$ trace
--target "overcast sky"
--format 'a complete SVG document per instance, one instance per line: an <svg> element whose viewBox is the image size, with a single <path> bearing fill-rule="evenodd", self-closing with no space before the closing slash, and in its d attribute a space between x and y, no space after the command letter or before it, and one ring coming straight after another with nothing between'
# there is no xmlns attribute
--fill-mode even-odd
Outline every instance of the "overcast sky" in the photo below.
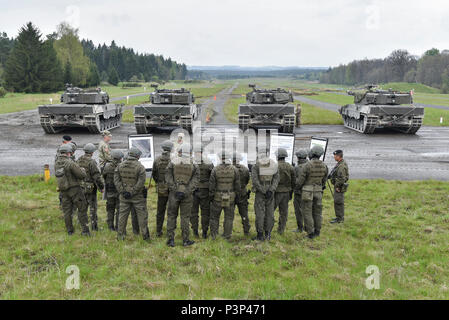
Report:
<svg viewBox="0 0 449 320"><path fill-rule="evenodd" d="M419 55L429 48L449 49L449 2L441 0L416 1L412 0L375 0L367 1L353 0L315 1L285 0L144 0L98 0L90 1L78 0L66 1L62 0L12 1L1 0L0 29L15 37L19 28L29 20L39 27L44 35L53 32L58 22L67 21L79 28L81 37L93 40L96 44L115 40L117 44L133 48L141 52L162 54L189 65L296 66L333 66L356 59L385 57L394 49L408 49L411 53Z"/></svg>

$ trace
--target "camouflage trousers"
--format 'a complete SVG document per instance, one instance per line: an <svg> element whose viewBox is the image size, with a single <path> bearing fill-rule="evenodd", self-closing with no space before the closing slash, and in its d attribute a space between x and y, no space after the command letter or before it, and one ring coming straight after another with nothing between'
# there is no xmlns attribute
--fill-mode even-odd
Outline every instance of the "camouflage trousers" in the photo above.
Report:
<svg viewBox="0 0 449 320"><path fill-rule="evenodd" d="M248 214L248 197L246 191L245 192L241 194L239 199L236 203L235 205L238 209L239 214L241 218L244 234L248 234L250 231L251 226L250 225Z"/></svg>
<svg viewBox="0 0 449 320"><path fill-rule="evenodd" d="M169 198L168 196L158 195L157 205L156 222L156 232L158 233L162 233L163 226L167 209L168 200Z"/></svg>
<svg viewBox="0 0 449 320"><path fill-rule="evenodd" d="M234 217L234 211L235 205L231 204L227 207L223 207L221 202L214 200L211 204L211 209L210 228L211 236L214 240L216 238L219 232L219 226L220 218L222 210L224 211L224 228L223 237L226 239L230 239L232 234Z"/></svg>
<svg viewBox="0 0 449 320"><path fill-rule="evenodd" d="M254 206L256 218L256 231L263 234L267 233L271 233L274 223L274 207L275 201L273 196L269 199L265 199L265 194L259 193L261 192L256 192Z"/></svg>
<svg viewBox="0 0 449 320"><path fill-rule="evenodd" d="M118 226L118 239L124 239L126 235L126 228L128 220L129 214L136 216L136 219L132 219L138 226L144 240L149 239L148 218L146 199L141 195L137 195L130 199L125 199L121 194L119 199L120 203L120 207ZM133 230L135 234L136 232L135 227L133 222Z"/></svg>
<svg viewBox="0 0 449 320"><path fill-rule="evenodd" d="M302 194L300 193L295 192L294 197L294 207L297 225L298 229L303 230L304 228L304 215L303 215L301 203L302 203Z"/></svg>
<svg viewBox="0 0 449 320"><path fill-rule="evenodd" d="M189 239L190 230L189 226L190 222L190 216L193 202L191 194L186 194L183 200L176 199L175 192L170 192L169 197L169 201L167 215L167 233L168 239L174 239L177 222L178 212L180 215L181 223L182 237L184 241Z"/></svg>
<svg viewBox="0 0 449 320"><path fill-rule="evenodd" d="M85 198L84 193L80 187L73 187L68 190L61 193L61 206L64 216L65 224L67 232L71 233L74 232L73 222L72 217L74 212L77 210L78 214L78 219L83 232L89 231L88 225L87 206L87 202Z"/></svg>
<svg viewBox="0 0 449 320"><path fill-rule="evenodd" d="M276 192L275 195L275 206L274 210L279 209L278 231L281 235L285 230L288 217L288 206L290 198L290 193L288 192Z"/></svg>
<svg viewBox="0 0 449 320"><path fill-rule="evenodd" d="M196 194L193 195L193 202L190 219L190 222L192 230L197 233L199 228L199 210L201 207L201 223L202 231L206 233L208 232L210 221L210 206L209 189L199 189Z"/></svg>
<svg viewBox="0 0 449 320"><path fill-rule="evenodd" d="M321 230L322 220L322 198L323 192L312 192L313 196L313 200L302 200L302 212L304 216L305 229L308 234L315 232L319 232Z"/></svg>
<svg viewBox="0 0 449 320"><path fill-rule="evenodd" d="M344 219L344 197L345 193L343 192L339 192L335 191L334 194L334 208L336 216L338 219L343 221Z"/></svg>
<svg viewBox="0 0 449 320"><path fill-rule="evenodd" d="M107 215L107 221L108 227L113 227L117 232L119 221L120 203L119 196L114 197L107 197L106 203ZM131 210L131 218L133 233L137 235L140 231L139 224L136 212L133 207Z"/></svg>
<svg viewBox="0 0 449 320"><path fill-rule="evenodd" d="M97 210L98 206L97 201L97 191L90 193L85 193L85 197L88 205L88 209L90 213L90 219L92 225L98 221Z"/></svg>

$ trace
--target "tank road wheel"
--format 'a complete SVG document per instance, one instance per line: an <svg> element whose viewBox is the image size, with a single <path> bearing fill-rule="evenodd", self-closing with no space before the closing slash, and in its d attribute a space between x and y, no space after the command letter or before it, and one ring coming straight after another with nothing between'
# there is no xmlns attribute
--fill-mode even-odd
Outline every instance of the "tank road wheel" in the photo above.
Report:
<svg viewBox="0 0 449 320"><path fill-rule="evenodd" d="M285 133L293 133L295 125L295 116L293 115L285 115L284 118L284 124L282 128L282 131Z"/></svg>
<svg viewBox="0 0 449 320"><path fill-rule="evenodd" d="M247 115L239 115L239 129L243 131L244 133L249 127L249 116Z"/></svg>
<svg viewBox="0 0 449 320"><path fill-rule="evenodd" d="M146 117L140 116L135 116L134 118L134 122L136 129L137 134L147 134L148 132L146 125L145 118Z"/></svg>

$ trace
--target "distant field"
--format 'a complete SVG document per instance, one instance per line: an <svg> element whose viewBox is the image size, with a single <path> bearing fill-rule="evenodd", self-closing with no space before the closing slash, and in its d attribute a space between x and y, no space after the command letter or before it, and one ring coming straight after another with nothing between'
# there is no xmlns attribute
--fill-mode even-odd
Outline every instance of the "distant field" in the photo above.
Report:
<svg viewBox="0 0 449 320"><path fill-rule="evenodd" d="M105 221L105 202L99 200L99 232L89 239L81 237L77 219L74 217L76 233L73 237L67 237L59 208L55 180L46 185L39 176L23 177L0 177L0 190L2 197L0 204L0 273L0 299L275 299L448 299L449 272L446 267L449 256L447 245L449 238L449 183L433 181L409 182L374 180L351 180L346 199L346 219L344 224L335 226L328 223L334 214L329 190L324 191L323 210L323 227L321 236L313 241L306 239L305 235L291 232L296 226L291 201L286 234L280 236L274 231L271 242L260 243L252 241L243 235L240 217L235 215L233 241L194 239L198 242L190 248L182 248L179 227L176 231L176 248L168 249L165 244L166 238L154 238L156 202L154 188L150 190L148 201L149 225L152 241L148 244L132 234L129 222L127 240L118 243L115 233L107 231ZM80 271L80 290L65 290L66 267L76 265ZM366 268L373 265L380 269L380 289L368 290L365 285L368 276ZM252 236L254 234L254 215L252 194L249 209Z"/></svg>

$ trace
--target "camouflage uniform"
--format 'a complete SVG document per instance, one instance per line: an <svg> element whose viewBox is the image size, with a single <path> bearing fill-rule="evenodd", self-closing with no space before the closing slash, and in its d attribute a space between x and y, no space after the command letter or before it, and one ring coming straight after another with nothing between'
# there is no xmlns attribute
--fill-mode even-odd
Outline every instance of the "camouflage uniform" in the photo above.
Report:
<svg viewBox="0 0 449 320"><path fill-rule="evenodd" d="M174 246L174 239L178 213L180 211L182 235L184 245L194 243L189 240L189 229L190 217L192 206L192 197L193 191L198 187L199 174L199 170L196 164L193 163L189 155L185 155L181 158L176 158L168 165L165 180L169 188L169 202L167 216L167 231L168 239L167 244L170 246Z"/></svg>
<svg viewBox="0 0 449 320"><path fill-rule="evenodd" d="M144 240L149 240L150 236L148 228L148 215L146 201L146 197L147 191L145 187L146 173L144 166L138 161L141 153L137 148L131 148L127 159L119 165L115 171L114 178L114 183L117 190L120 195L119 199L120 203L119 221L118 228L118 239L124 239L126 235L126 227L129 214L133 208L137 215L138 222L140 231Z"/></svg>
<svg viewBox="0 0 449 320"><path fill-rule="evenodd" d="M111 152L109 145L109 144L102 140L103 141L100 141L98 149L99 153L99 166L102 171L107 162L112 161Z"/></svg>
<svg viewBox="0 0 449 320"><path fill-rule="evenodd" d="M210 163L201 162L198 166L199 172L199 180L198 187L193 194L193 202L191 214L190 219L191 226L194 234L198 236L199 222L199 209L201 206L201 224L202 228L203 238L206 238L209 227L210 221L210 209L209 186L209 181L214 165Z"/></svg>
<svg viewBox="0 0 449 320"><path fill-rule="evenodd" d="M250 178L249 170L243 165L235 163L234 165L237 169L239 173L240 183L240 189L239 196L235 204L241 217L243 229L245 235L249 234L250 230L250 226L248 214L248 205L249 191L246 189L249 182Z"/></svg>
<svg viewBox="0 0 449 320"><path fill-rule="evenodd" d="M162 155L156 158L155 162L153 163L152 176L155 182L156 182L158 198L157 203L156 226L156 231L158 236L161 236L169 197L169 192L167 183L165 182L165 178L166 170L170 161L170 151L163 151Z"/></svg>
<svg viewBox="0 0 449 320"><path fill-rule="evenodd" d="M331 172L330 176L331 182L334 186L334 208L337 220L340 222L344 221L344 195L348 188L347 182L349 178L349 173L348 166L344 159L341 159L335 166Z"/></svg>
<svg viewBox="0 0 449 320"><path fill-rule="evenodd" d="M271 232L274 224L274 192L276 191L279 181L279 176L277 163L265 157L263 161L259 159L252 169L251 175L252 179L253 191L256 195L254 204L256 219L257 240L263 240L265 239L270 240L271 236Z"/></svg>
<svg viewBox="0 0 449 320"><path fill-rule="evenodd" d="M230 239L232 234L236 197L238 202L241 190L239 173L238 169L229 163L222 163L212 170L209 182L209 195L212 200L210 226L212 240L217 237L219 230L219 222L222 209L224 212L224 228L223 237L226 239Z"/></svg>
<svg viewBox="0 0 449 320"><path fill-rule="evenodd" d="M117 231L120 206L119 195L114 183L114 174L117 167L122 161L115 159L114 160L107 162L104 168L103 172L103 176L105 183L106 202L107 218L107 222L109 229Z"/></svg>
<svg viewBox="0 0 449 320"><path fill-rule="evenodd" d="M62 200L62 211L63 211L66 229L69 234L73 234L74 231L72 219L73 212L77 209L79 222L81 226L83 234L89 234L87 211L87 203L81 188L81 183L86 177L86 173L66 154L62 152L55 162L55 174L58 184L58 188L61 194Z"/></svg>
<svg viewBox="0 0 449 320"><path fill-rule="evenodd" d="M90 212L91 226L93 230L98 230L98 226L97 221L98 221L97 210L98 207L97 202L97 190L104 190L104 184L99 170L96 162L92 157L92 153L87 153L81 157L77 160L77 164L86 171L86 177L81 184L85 197L87 201Z"/></svg>
<svg viewBox="0 0 449 320"><path fill-rule="evenodd" d="M302 212L302 190L295 182L294 195L294 207L297 225L297 232L302 232L304 229L304 216ZM307 158L299 158L298 156L298 161L297 166L293 169L295 169L295 177L299 177L304 169L305 164L308 162Z"/></svg>
<svg viewBox="0 0 449 320"><path fill-rule="evenodd" d="M305 164L301 173L297 178L297 184L299 188L302 188L302 210L304 215L305 229L308 234L309 238L312 238L319 235L320 233L322 222L322 201L323 189L324 189L328 174L328 167L318 158L322 155L322 151L320 155L312 155L311 160ZM317 149L323 150L319 146ZM313 152L315 147L310 151Z"/></svg>
<svg viewBox="0 0 449 320"><path fill-rule="evenodd" d="M276 189L275 196L275 206L274 210L279 207L279 214L278 231L280 235L284 233L288 217L288 204L292 197L292 193L295 186L295 174L294 167L289 163L285 162L285 159L278 159L279 183Z"/></svg>

